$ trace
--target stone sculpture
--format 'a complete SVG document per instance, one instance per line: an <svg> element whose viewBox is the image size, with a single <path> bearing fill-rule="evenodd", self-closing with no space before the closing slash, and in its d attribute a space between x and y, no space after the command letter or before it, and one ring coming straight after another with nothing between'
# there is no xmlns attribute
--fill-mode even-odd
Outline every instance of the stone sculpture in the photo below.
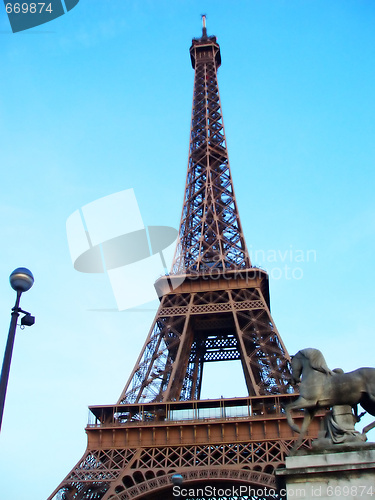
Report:
<svg viewBox="0 0 375 500"><path fill-rule="evenodd" d="M375 416L375 368L361 368L345 374L341 369L330 370L320 350L308 348L299 351L292 359L291 368L294 383L299 383L300 395L298 399L285 407L288 422L292 429L300 434L292 451L297 449L302 442L311 421L318 409L331 407L332 409L326 421L327 432L326 437L328 443L341 443L355 440L363 442L366 438L365 434L375 426L375 421L364 428L361 438L354 428L354 419L357 419L357 404L361 405L369 414ZM292 416L292 410L301 410L305 411L304 419L301 428L296 425ZM351 409L354 408L354 416Z"/></svg>

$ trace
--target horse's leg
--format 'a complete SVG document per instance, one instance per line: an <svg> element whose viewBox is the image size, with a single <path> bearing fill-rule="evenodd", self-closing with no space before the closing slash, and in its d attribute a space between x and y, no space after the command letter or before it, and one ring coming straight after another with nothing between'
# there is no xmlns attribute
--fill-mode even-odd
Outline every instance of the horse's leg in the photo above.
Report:
<svg viewBox="0 0 375 500"><path fill-rule="evenodd" d="M292 430L298 433L300 432L300 428L296 425L292 417L291 412L294 408L295 409L297 408L295 406L291 407L291 406L294 403L287 405L285 408L286 413L287 421Z"/></svg>
<svg viewBox="0 0 375 500"><path fill-rule="evenodd" d="M353 405L352 408L355 421L355 423L356 423L360 422L361 418L368 412L365 411L358 414L358 405L356 404L357 405Z"/></svg>
<svg viewBox="0 0 375 500"><path fill-rule="evenodd" d="M294 454L302 443L305 436L310 423L314 416L317 410L316 408L305 408L305 414L303 422L300 430L300 434L293 447L290 454Z"/></svg>
<svg viewBox="0 0 375 500"><path fill-rule="evenodd" d="M362 434L367 434L367 432L368 432L375 427L375 421L370 424L364 427L362 431Z"/></svg>
<svg viewBox="0 0 375 500"><path fill-rule="evenodd" d="M356 405L352 405L352 409L356 422L359 422L358 413L358 404L354 404Z"/></svg>
<svg viewBox="0 0 375 500"><path fill-rule="evenodd" d="M292 410L300 410L309 406L309 402L305 399L301 397L300 396L297 400L285 406L285 410L288 424L295 432L300 433L301 429L296 425L291 414Z"/></svg>

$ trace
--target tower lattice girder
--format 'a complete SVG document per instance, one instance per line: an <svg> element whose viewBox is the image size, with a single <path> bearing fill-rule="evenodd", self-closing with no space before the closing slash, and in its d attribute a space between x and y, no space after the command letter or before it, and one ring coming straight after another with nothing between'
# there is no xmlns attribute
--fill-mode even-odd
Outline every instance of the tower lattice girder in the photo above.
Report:
<svg viewBox="0 0 375 500"><path fill-rule="evenodd" d="M208 37L204 26L202 38L194 39L190 50L191 60L195 73L188 168L179 235L171 274L160 278L155 285L161 300L155 319L132 373L116 405L90 408L94 420L87 426L88 444L86 453L48 500L145 500L172 499L171 478L174 473L181 473L187 485L233 483L275 488L274 470L282 465L296 438L287 423L283 407L294 397L289 375L290 359L270 313L268 276L266 272L251 265L239 217L230 170L217 79L217 70L221 63L220 49L215 37ZM200 400L205 363L240 359L249 397L215 400ZM305 441L306 446L318 433L318 420L314 420Z"/></svg>
<svg viewBox="0 0 375 500"><path fill-rule="evenodd" d="M142 352L119 401L123 403L199 399L201 392L204 362L240 359L249 395L292 392L288 372L289 357L270 314L268 280L267 273L251 266L242 229L233 188L227 151L217 78L217 70L221 63L220 49L215 37L204 36L194 40L190 49L191 60L195 73L187 180L177 246L171 275L158 280L155 285L162 300ZM223 342L232 342L231 346L223 347Z"/></svg>
<svg viewBox="0 0 375 500"><path fill-rule="evenodd" d="M209 272L213 269L245 269L251 266L242 230L232 183L217 79L217 70L221 63L220 49L215 37L203 38L194 40L190 52L195 75L190 138L190 145L185 194L179 233L179 238L172 270L173 274L183 274Z"/></svg>

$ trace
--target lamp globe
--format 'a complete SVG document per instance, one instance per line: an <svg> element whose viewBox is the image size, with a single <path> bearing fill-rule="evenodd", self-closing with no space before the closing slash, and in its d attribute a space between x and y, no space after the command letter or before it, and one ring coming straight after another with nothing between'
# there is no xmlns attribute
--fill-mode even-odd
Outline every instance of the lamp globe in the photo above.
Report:
<svg viewBox="0 0 375 500"><path fill-rule="evenodd" d="M14 270L11 274L9 279L12 287L15 291L20 292L25 292L29 290L33 286L34 280L33 275L29 269L21 267Z"/></svg>

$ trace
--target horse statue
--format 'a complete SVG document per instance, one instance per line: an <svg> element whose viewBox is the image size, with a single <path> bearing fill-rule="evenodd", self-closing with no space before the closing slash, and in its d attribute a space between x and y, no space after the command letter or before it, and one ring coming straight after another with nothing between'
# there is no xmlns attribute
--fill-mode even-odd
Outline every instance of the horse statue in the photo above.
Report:
<svg viewBox="0 0 375 500"><path fill-rule="evenodd" d="M348 405L354 408L355 415L357 418L357 403L370 414L375 416L375 368L360 368L354 371L346 373L339 369L332 371L328 367L321 351L311 348L299 350L296 355L292 357L291 368L293 383L300 383L299 390L300 395L298 399L285 407L286 415L288 423L295 432L299 433L299 437L293 448L293 452L299 447L303 440L309 425L317 410L338 405ZM304 419L300 429L292 418L291 410L301 410L305 410ZM363 435L375 426L375 421L363 429Z"/></svg>

